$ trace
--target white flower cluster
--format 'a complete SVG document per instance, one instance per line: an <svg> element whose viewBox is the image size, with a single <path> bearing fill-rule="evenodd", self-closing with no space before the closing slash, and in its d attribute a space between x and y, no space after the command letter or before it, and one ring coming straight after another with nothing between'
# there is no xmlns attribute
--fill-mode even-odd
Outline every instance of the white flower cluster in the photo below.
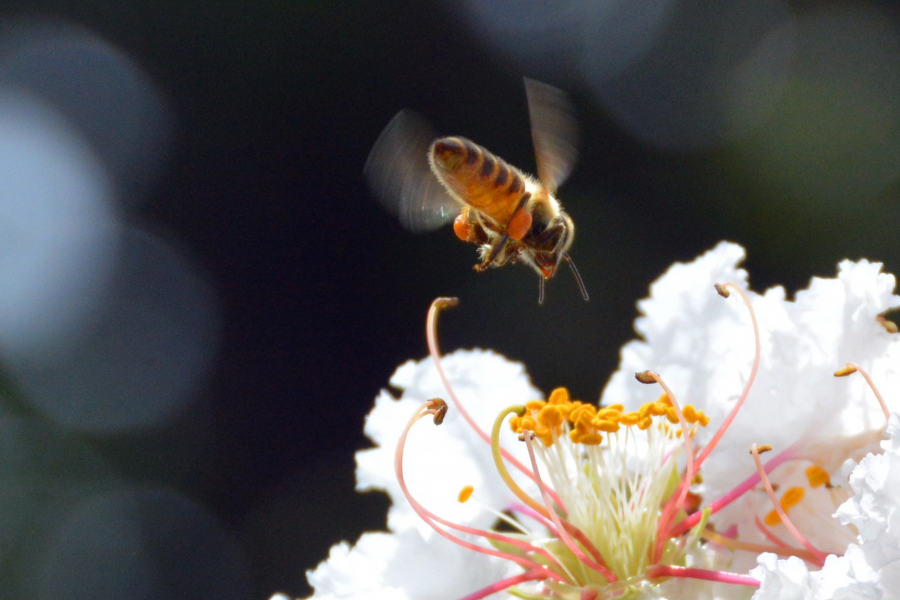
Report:
<svg viewBox="0 0 900 600"><path fill-rule="evenodd" d="M813 278L808 289L798 292L794 301L788 301L783 287L774 287L760 295L748 291L759 324L762 348L760 369L742 410L702 468L703 483L697 490L708 501L724 495L754 471L748 449L752 443L770 444L777 453L794 446L798 455L812 459L840 484L842 464L847 457L860 458L877 447L884 424L883 412L861 376L836 379L833 374L851 360L868 370L887 399L900 399L900 337L885 330L875 317L900 305L893 275L881 273L880 263L841 261L836 279ZM651 297L640 302L636 329L643 338L624 345L620 369L613 375L601 398L602 404L620 402L630 409L652 399L657 390L633 384L633 372L651 368L661 374L680 400L705 411L713 421L697 438L704 444L734 405L749 375L754 352L753 330L749 314L738 298L723 299L711 291L714 284L734 283L747 289L747 272L736 267L744 257L744 250L735 244L722 243L690 264L676 264L651 287ZM840 553L855 537L835 524L822 525L820 515L831 515L837 506L829 493L807 493L806 510L790 515L821 549ZM735 524L742 540L764 541L749 516L772 508L764 493L746 495L711 519L721 531ZM791 486L803 482L805 463L799 461L780 467L781 486ZM746 570L756 563L748 556L739 556L735 566ZM789 540L783 527L775 531Z"/></svg>
<svg viewBox="0 0 900 600"><path fill-rule="evenodd" d="M759 566L750 572L763 583L752 600L799 600L860 599L887 600L900 598L900 418L895 412L891 417L888 429L889 439L882 442L883 454L869 454L858 464L848 463L847 467L853 469L848 482L855 495L841 505L836 514L842 523L854 525L859 532L857 544L851 544L841 556L829 555L821 571L810 571L806 564L797 557L779 561L774 554L766 553L758 558Z"/></svg>
<svg viewBox="0 0 900 600"><path fill-rule="evenodd" d="M771 444L777 452L792 448L802 467L782 466L771 474L781 488L795 484L810 461L827 470L835 487L828 493L812 494L790 516L819 548L831 554L819 572L797 558L778 560L774 554L762 554L751 574L763 583L753 600L840 598L900 599L900 420L892 418L889 441L880 443L885 417L860 375L837 379L832 374L850 360L865 368L889 400L900 398L900 335L888 333L875 317L900 304L893 276L880 273L879 263L842 261L836 279L815 279L790 302L780 286L749 297L760 324L761 361L757 378L738 417L702 467L703 482L698 489L705 502L716 499L756 471L747 450L752 443ZM393 474L394 449L407 420L420 403L447 394L430 359L402 365L390 382L404 392L398 401L383 391L368 418L365 431L377 447L357 454L358 490L385 489L393 502L388 518L389 533L367 533L352 547L343 542L334 547L327 561L307 574L317 599L457 599L523 570L514 564L466 550L439 537L409 507ZM649 368L659 373L681 401L704 411L713 421L696 439L703 446L731 409L748 379L755 349L750 313L738 298L721 299L711 286L730 282L747 289L747 273L737 267L745 253L738 245L723 243L690 264L676 264L651 287L651 297L640 302L636 329L643 339L630 342L622 349L620 369L613 375L602 396L602 404L623 404L629 411L658 397L660 389L635 383L633 373ZM411 429L403 461L412 495L436 514L458 523L487 529L515 498L496 475L489 448L452 409L440 429L421 424ZM487 431L502 408L543 397L531 384L523 367L490 351L457 351L441 359L450 381L478 424ZM754 489L712 519L719 532L734 524L740 540L761 536L753 520L772 508L766 496ZM717 598L748 598L746 587L715 585ZM747 572L758 556L737 551L730 570ZM475 501L459 504L456 494L465 485L475 486ZM504 445L524 461L524 449L509 437ZM854 493L836 512L838 491L849 497L846 480ZM861 460L852 472L842 464L849 457ZM773 528L784 540L792 541L781 525Z"/></svg>

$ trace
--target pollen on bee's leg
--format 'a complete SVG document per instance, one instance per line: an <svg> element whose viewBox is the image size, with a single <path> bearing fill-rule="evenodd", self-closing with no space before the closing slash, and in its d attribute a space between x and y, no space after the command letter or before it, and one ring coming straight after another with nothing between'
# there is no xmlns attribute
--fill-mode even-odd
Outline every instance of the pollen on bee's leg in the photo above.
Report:
<svg viewBox="0 0 900 600"><path fill-rule="evenodd" d="M468 217L468 209L464 209L454 220L453 225L453 229L455 234L461 241L468 242L472 240L472 232L470 223Z"/></svg>
<svg viewBox="0 0 900 600"><path fill-rule="evenodd" d="M531 213L526 206L521 206L512 216L507 226L507 232L510 238L518 241L522 240L528 232L532 224L533 219Z"/></svg>

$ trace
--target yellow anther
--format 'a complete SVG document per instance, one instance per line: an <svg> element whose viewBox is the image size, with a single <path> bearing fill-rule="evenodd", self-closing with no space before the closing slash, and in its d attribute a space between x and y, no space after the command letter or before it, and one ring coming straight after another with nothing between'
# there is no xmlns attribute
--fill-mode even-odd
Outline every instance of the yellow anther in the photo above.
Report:
<svg viewBox="0 0 900 600"><path fill-rule="evenodd" d="M547 400L548 404L564 404L569 402L570 397L567 388L563 387L560 387L553 390Z"/></svg>
<svg viewBox="0 0 900 600"><path fill-rule="evenodd" d="M600 419L611 420L618 420L622 414L622 411L611 407L602 408L596 412L596 418Z"/></svg>
<svg viewBox="0 0 900 600"><path fill-rule="evenodd" d="M858 371L855 366L848 363L845 367L835 372L834 375L836 377L843 377L848 376Z"/></svg>
<svg viewBox="0 0 900 600"><path fill-rule="evenodd" d="M688 404L683 407L682 412L685 419L688 423L696 423L698 419L697 413L695 409L692 405Z"/></svg>
<svg viewBox="0 0 900 600"><path fill-rule="evenodd" d="M790 487L782 497L780 503L782 507L786 512L801 501L805 495L805 490L800 487Z"/></svg>
<svg viewBox="0 0 900 600"><path fill-rule="evenodd" d="M705 427L709 424L710 420L710 418L701 410L702 411L698 411L698 422L701 426Z"/></svg>
<svg viewBox="0 0 900 600"><path fill-rule="evenodd" d="M626 426L632 426L636 425L643 419L643 415L638 412L631 412L625 413L619 418L619 423Z"/></svg>
<svg viewBox="0 0 900 600"><path fill-rule="evenodd" d="M547 405L547 402L540 400L533 400L526 403L526 408L530 411L536 411L534 412L540 411L543 407Z"/></svg>
<svg viewBox="0 0 900 600"><path fill-rule="evenodd" d="M650 416L646 416L639 421L637 425L640 430L647 430L652 424L652 419Z"/></svg>
<svg viewBox="0 0 900 600"><path fill-rule="evenodd" d="M553 405L548 405L541 409L538 415L537 420L542 426L552 429L560 427L563 421L563 417L558 407Z"/></svg>
<svg viewBox="0 0 900 600"><path fill-rule="evenodd" d="M672 405L671 399L669 398L667 394L663 393L658 399L657 402L669 407L673 406Z"/></svg>
<svg viewBox="0 0 900 600"><path fill-rule="evenodd" d="M540 423L537 423L536 427L533 430L535 434L539 437L544 438L550 436L552 431L549 427L547 427Z"/></svg>
<svg viewBox="0 0 900 600"><path fill-rule="evenodd" d="M666 415L667 410L669 407L665 404L658 402L650 404L652 405L649 408L649 415L654 416L662 416Z"/></svg>
<svg viewBox="0 0 900 600"><path fill-rule="evenodd" d="M582 404L571 411L568 416L571 421L576 422L582 421L586 418L588 421L592 419L596 416L597 412L596 408L592 405L588 404Z"/></svg>
<svg viewBox="0 0 900 600"><path fill-rule="evenodd" d="M817 465L813 465L808 467L805 472L809 483L812 488L817 488L823 485L830 486L830 477L826 471Z"/></svg>
<svg viewBox="0 0 900 600"><path fill-rule="evenodd" d="M597 445L601 444L603 440L603 435L596 433L587 433L579 437L578 442L584 445Z"/></svg>
<svg viewBox="0 0 900 600"><path fill-rule="evenodd" d="M624 408L625 408L623 404L613 404L603 408L611 410L615 410L619 412L624 412Z"/></svg>
<svg viewBox="0 0 900 600"><path fill-rule="evenodd" d="M677 413L673 407L669 407L666 412L666 416L668 421L673 424L679 424L679 419Z"/></svg>
<svg viewBox="0 0 900 600"><path fill-rule="evenodd" d="M533 430L537 428L537 423L535 419L530 415L525 415L518 420L518 423L515 431L520 433L526 430Z"/></svg>
<svg viewBox="0 0 900 600"><path fill-rule="evenodd" d="M683 433L683 430L679 429L675 432L675 437L677 438L681 438Z"/></svg>
<svg viewBox="0 0 900 600"><path fill-rule="evenodd" d="M766 516L764 520L765 524L771 527L775 526L781 523L781 518L777 511L773 510L769 512Z"/></svg>
<svg viewBox="0 0 900 600"><path fill-rule="evenodd" d="M618 422L611 420L597 419L592 422L592 424L595 428L601 431L612 433L612 432L616 432L621 428Z"/></svg>
<svg viewBox="0 0 900 600"><path fill-rule="evenodd" d="M509 421L509 425L512 431L517 432L520 419L520 417L516 416L512 416Z"/></svg>
<svg viewBox="0 0 900 600"><path fill-rule="evenodd" d="M460 490L458 497L458 502L463 503L467 502L471 497L474 491L474 487L470 485L467 485Z"/></svg>

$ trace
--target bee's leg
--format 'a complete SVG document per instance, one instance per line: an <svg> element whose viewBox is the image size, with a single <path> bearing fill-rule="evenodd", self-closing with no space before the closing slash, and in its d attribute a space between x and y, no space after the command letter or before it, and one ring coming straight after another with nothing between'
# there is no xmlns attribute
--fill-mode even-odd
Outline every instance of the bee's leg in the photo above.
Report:
<svg viewBox="0 0 900 600"><path fill-rule="evenodd" d="M539 276L539 296L538 301L541 306L543 304L545 288L545 279L543 276Z"/></svg>
<svg viewBox="0 0 900 600"><path fill-rule="evenodd" d="M506 227L509 237L517 241L521 241L529 231L532 225L533 219L532 214L527 205L531 197L531 193L525 193L520 200Z"/></svg>
<svg viewBox="0 0 900 600"><path fill-rule="evenodd" d="M454 220L453 226L454 232L461 241L468 242L477 242L478 235L475 228L475 224L469 218L469 211L468 207L464 207L458 216Z"/></svg>
<svg viewBox="0 0 900 600"><path fill-rule="evenodd" d="M482 262L474 267L476 271L481 272L492 266L502 251L509 239L508 235L504 234L498 238L496 242L492 245L490 250Z"/></svg>
<svg viewBox="0 0 900 600"><path fill-rule="evenodd" d="M537 245L542 245L550 240L560 232L565 227L561 224L557 224L547 228L541 232L539 236L536 238L534 243Z"/></svg>

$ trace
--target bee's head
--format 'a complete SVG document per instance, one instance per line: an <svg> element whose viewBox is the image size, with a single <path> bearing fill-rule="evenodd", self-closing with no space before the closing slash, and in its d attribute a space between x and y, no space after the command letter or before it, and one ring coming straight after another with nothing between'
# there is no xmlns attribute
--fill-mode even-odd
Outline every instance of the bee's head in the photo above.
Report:
<svg viewBox="0 0 900 600"><path fill-rule="evenodd" d="M534 254L532 259L536 268L546 280L554 275L559 264L566 255L574 240L574 225L572 219L561 210L557 218L558 222L547 228L543 234L537 239L533 245Z"/></svg>

